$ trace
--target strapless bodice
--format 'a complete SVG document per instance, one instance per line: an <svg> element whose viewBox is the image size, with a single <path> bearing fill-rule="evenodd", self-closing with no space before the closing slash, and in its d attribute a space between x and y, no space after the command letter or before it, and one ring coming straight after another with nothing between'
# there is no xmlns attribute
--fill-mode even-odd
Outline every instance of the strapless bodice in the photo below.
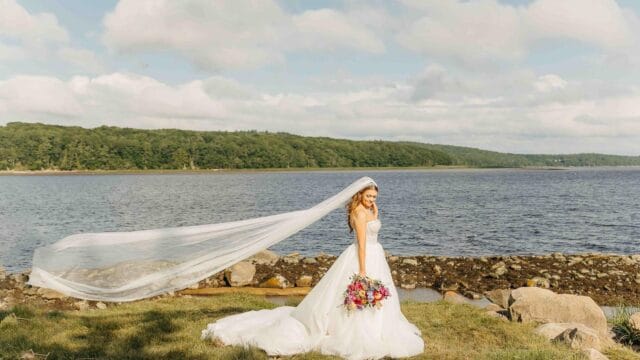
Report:
<svg viewBox="0 0 640 360"><path fill-rule="evenodd" d="M371 220L366 223L366 239L367 243L377 243L378 241L378 233L380 229L381 225L381 223L379 219L373 219L375 220ZM357 245L357 236L354 240L354 241Z"/></svg>

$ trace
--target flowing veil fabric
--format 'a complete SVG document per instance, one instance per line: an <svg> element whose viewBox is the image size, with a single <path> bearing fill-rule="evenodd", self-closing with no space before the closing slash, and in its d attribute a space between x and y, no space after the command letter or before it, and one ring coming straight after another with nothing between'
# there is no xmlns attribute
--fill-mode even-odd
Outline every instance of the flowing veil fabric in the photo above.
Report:
<svg viewBox="0 0 640 360"><path fill-rule="evenodd" d="M335 195L308 209L249 219L224 223L123 232L83 233L68 236L51 245L37 248L34 253L31 274L27 283L33 286L49 288L73 297L90 300L117 302L133 301L185 288L265 249L283 240L315 222L333 210L344 205L356 192L375 182L370 177L362 177Z"/></svg>

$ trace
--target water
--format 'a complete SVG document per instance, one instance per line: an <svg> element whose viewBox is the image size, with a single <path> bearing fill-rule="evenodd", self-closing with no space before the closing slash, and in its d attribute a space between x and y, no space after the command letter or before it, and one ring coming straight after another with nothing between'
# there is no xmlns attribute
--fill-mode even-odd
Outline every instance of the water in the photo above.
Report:
<svg viewBox="0 0 640 360"><path fill-rule="evenodd" d="M640 168L590 168L562 170L475 169L452 170L257 172L182 174L39 176L0 176L0 263L12 272L29 269L34 248L51 243L71 234L82 232L125 231L223 222L307 208L336 193L361 176L371 176L380 186L378 201L382 224L379 240L387 251L400 255L432 254L446 255L536 254L554 252L576 253L581 252L640 253ZM321 251L337 255L352 241L354 235L348 233L344 210L337 210L271 249L280 253L299 252L305 255L314 255Z"/></svg>

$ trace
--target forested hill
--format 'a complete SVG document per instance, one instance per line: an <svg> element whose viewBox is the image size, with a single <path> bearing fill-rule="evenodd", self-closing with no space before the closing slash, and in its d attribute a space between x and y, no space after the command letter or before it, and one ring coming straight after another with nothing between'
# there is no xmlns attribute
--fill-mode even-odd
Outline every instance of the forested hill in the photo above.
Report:
<svg viewBox="0 0 640 360"><path fill-rule="evenodd" d="M457 165L477 167L570 166L640 165L640 157L593 154L563 155L529 155L507 154L463 147L406 142L374 141L357 141L319 137L306 137L283 133L248 131L227 132L219 131L195 131L171 129L145 130L105 126L89 129L73 126L64 126L33 123L12 122L0 127L0 170L31 170L54 169L60 170L171 169L311 168L324 167L405 167L448 165Z"/></svg>

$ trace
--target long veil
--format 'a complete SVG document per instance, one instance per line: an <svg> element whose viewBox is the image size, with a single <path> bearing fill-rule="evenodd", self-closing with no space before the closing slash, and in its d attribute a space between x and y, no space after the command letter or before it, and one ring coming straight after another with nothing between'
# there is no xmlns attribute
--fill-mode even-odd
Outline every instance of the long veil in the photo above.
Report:
<svg viewBox="0 0 640 360"><path fill-rule="evenodd" d="M69 296L83 299L116 302L133 301L185 288L267 248L279 242L315 222L333 210L344 205L356 192L375 182L370 177L362 177L335 195L308 209L249 219L222 223L124 232L82 233L68 236L51 245L37 248L34 253L31 273L27 284L52 289Z"/></svg>

